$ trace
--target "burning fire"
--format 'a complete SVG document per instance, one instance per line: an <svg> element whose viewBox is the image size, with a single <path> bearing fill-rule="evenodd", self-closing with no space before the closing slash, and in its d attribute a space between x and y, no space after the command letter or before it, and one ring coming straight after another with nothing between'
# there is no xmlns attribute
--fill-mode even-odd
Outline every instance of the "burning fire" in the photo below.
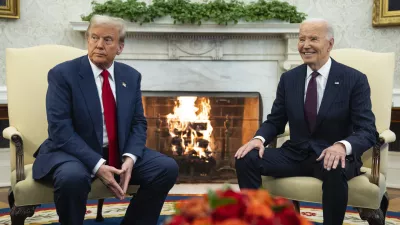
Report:
<svg viewBox="0 0 400 225"><path fill-rule="evenodd" d="M170 134L173 137L172 146L174 153L181 154L188 154L194 150L199 157L206 157L206 151L211 152L211 148L210 144L213 128L211 125L209 118L211 107L209 98L201 98L200 107L198 108L195 104L197 97L187 96L182 96L177 98L174 109L173 114L171 113L166 116Z"/></svg>

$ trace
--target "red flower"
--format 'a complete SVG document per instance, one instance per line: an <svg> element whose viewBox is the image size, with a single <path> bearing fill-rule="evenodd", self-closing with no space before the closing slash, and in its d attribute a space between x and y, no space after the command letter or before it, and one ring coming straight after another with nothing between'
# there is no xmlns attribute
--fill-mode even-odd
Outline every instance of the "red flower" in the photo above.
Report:
<svg viewBox="0 0 400 225"><path fill-rule="evenodd" d="M218 192L217 194L219 198L228 198L236 200L233 203L220 206L215 209L212 214L213 221L222 221L229 218L242 218L244 215L246 207L243 196L239 193L235 192L232 190L228 190L224 192Z"/></svg>
<svg viewBox="0 0 400 225"><path fill-rule="evenodd" d="M172 217L170 221L166 224L169 225L189 225L188 221L185 218L185 217L179 215L175 215L177 216Z"/></svg>
<svg viewBox="0 0 400 225"><path fill-rule="evenodd" d="M291 208L285 208L280 211L275 213L275 215L276 221L277 221L282 225L300 225L301 223L300 219L299 218L300 216L296 211Z"/></svg>
<svg viewBox="0 0 400 225"><path fill-rule="evenodd" d="M276 225L276 223L275 223L273 218L255 217L254 217L250 219L246 219L247 222L252 225Z"/></svg>

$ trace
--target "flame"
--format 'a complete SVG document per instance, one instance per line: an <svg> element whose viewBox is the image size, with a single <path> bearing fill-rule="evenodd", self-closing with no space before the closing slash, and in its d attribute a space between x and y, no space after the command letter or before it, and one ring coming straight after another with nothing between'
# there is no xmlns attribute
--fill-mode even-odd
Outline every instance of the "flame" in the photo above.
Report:
<svg viewBox="0 0 400 225"><path fill-rule="evenodd" d="M179 96L175 102L174 112L167 115L167 120L169 131L172 138L176 137L180 138L180 144L172 146L174 152L176 152L179 146L184 150L183 154L187 154L194 149L199 157L205 157L206 155L205 151L207 150L211 153L211 147L210 145L213 128L211 125L209 118L211 107L209 98L201 98L199 109L195 104L197 97L189 96Z"/></svg>

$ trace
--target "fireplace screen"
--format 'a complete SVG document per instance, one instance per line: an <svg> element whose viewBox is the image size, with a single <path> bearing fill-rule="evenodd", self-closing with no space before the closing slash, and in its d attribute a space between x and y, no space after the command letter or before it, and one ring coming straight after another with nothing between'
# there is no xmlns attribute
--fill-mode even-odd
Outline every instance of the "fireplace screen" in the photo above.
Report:
<svg viewBox="0 0 400 225"><path fill-rule="evenodd" d="M178 183L212 182L216 183L231 182L237 182L234 161L234 155L238 148L252 138L257 130L261 121L261 101L259 93L225 93L155 92L149 92L143 91L143 105L148 124L147 137L147 146L171 157L177 161L180 169Z"/></svg>

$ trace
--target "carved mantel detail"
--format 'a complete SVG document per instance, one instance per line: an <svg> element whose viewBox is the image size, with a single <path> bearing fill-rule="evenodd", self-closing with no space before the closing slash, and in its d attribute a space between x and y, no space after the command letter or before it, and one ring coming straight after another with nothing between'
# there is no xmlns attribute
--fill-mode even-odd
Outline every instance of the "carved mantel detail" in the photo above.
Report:
<svg viewBox="0 0 400 225"><path fill-rule="evenodd" d="M181 59L198 59L221 60L223 56L222 40L218 39L211 39L207 40L201 39L169 39L169 50L168 54L170 59L178 60Z"/></svg>
<svg viewBox="0 0 400 225"><path fill-rule="evenodd" d="M287 44L286 53L286 57L284 61L282 66L284 70L289 70L303 63L300 55L299 54L297 46L298 40L298 34L286 34L284 38L285 39Z"/></svg>

